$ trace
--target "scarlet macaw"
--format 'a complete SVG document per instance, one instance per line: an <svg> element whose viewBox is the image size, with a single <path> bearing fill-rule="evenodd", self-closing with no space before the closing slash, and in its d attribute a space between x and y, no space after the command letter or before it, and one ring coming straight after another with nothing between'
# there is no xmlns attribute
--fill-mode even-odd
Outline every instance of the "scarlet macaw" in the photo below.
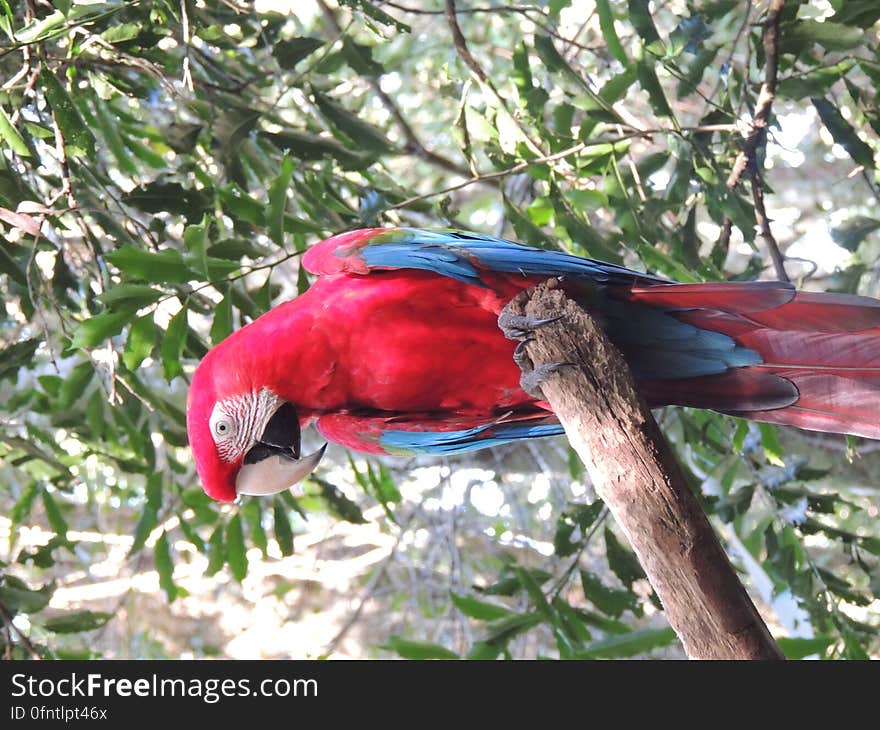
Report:
<svg viewBox="0 0 880 730"><path fill-rule="evenodd" d="M212 498L230 502L239 494L271 494L292 486L315 469L325 449L305 457L300 454L300 428L313 421L323 437L355 450L374 454L454 453L522 439L563 433L548 404L520 387L521 372L513 358L515 344L503 335L496 320L505 304L519 292L547 278L565 276L629 362L641 392L651 406L680 405L707 408L751 419L880 439L880 301L853 295L799 292L786 282L680 284L611 264L472 233L374 228L340 234L313 246L301 263L319 278L304 294L276 307L222 341L205 356L193 376L187 407L187 432L204 489Z"/></svg>

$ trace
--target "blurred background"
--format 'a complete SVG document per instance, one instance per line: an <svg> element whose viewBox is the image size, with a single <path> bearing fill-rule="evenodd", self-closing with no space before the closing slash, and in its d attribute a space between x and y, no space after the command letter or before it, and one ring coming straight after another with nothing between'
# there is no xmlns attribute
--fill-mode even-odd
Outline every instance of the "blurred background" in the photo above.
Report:
<svg viewBox="0 0 880 730"><path fill-rule="evenodd" d="M767 70L762 34L768 3L743 0L560 0L522 5L484 1L380 0L0 2L0 460L0 653L7 657L189 658L682 657L683 652L631 551L562 437L447 458L367 459L332 444L316 476L286 495L219 506L202 493L186 443L184 412L189 376L210 345L310 285L297 261L306 247L340 230L379 225L464 228L616 262L685 282L776 277L756 221L753 187L764 189L770 225L792 279L801 288L880 295L877 154L880 8L874 0L785 2L778 40L778 79L769 132L735 190L727 184ZM876 442L752 424L709 412L667 409L656 414L747 588L788 657L861 658L880 656L880 447Z"/></svg>

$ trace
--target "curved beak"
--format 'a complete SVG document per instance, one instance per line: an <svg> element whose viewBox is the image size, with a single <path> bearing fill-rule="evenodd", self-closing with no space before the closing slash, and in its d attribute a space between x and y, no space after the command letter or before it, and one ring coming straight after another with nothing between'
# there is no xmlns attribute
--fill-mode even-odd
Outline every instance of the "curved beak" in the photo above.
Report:
<svg viewBox="0 0 880 730"><path fill-rule="evenodd" d="M277 453L266 457L255 463L243 464L236 478L236 490L239 495L250 495L261 496L272 495L289 489L314 471L324 454L328 444L324 444L319 450L300 459Z"/></svg>
<svg viewBox="0 0 880 730"><path fill-rule="evenodd" d="M324 454L327 444L308 456L300 458L301 437L299 420L295 407L286 401L276 411L265 425L262 436L249 450L235 480L236 492L240 495L272 495L290 488L309 475L317 466Z"/></svg>

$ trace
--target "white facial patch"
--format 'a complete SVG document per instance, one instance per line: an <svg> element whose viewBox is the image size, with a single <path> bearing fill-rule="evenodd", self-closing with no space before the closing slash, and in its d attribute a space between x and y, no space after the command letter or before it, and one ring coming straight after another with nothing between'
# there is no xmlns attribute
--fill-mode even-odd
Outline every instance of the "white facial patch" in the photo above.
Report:
<svg viewBox="0 0 880 730"><path fill-rule="evenodd" d="M261 436L269 420L284 401L268 389L263 388L259 391L253 391L218 401L213 408L209 421L211 434L220 458L228 462L234 461L245 453Z"/></svg>

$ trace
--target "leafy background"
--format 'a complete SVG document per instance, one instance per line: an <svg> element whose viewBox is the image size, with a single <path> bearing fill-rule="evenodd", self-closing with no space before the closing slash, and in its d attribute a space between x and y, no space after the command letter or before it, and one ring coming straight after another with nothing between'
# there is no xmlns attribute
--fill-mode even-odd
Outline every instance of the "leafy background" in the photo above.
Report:
<svg viewBox="0 0 880 730"><path fill-rule="evenodd" d="M768 61L761 37L768 3L739 0L553 0L538 4L371 0L53 2L0 0L0 284L0 459L0 652L7 657L349 656L594 657L683 655L633 555L595 495L564 440L543 441L450 459L368 460L332 446L322 469L296 493L220 507L202 495L186 445L183 408L191 370L214 342L310 284L297 259L309 244L338 231L365 225L451 226L505 235L536 246L558 247L689 281L775 277L767 244L756 226L754 185L766 193L769 222L791 278L802 288L880 295L877 153L880 7L875 0L788 0L780 16L777 93L766 138L755 139L756 161L732 188L727 182L748 130ZM858 658L880 655L880 466L877 443L754 425L706 412L669 409L657 414L759 608L789 657Z"/></svg>

